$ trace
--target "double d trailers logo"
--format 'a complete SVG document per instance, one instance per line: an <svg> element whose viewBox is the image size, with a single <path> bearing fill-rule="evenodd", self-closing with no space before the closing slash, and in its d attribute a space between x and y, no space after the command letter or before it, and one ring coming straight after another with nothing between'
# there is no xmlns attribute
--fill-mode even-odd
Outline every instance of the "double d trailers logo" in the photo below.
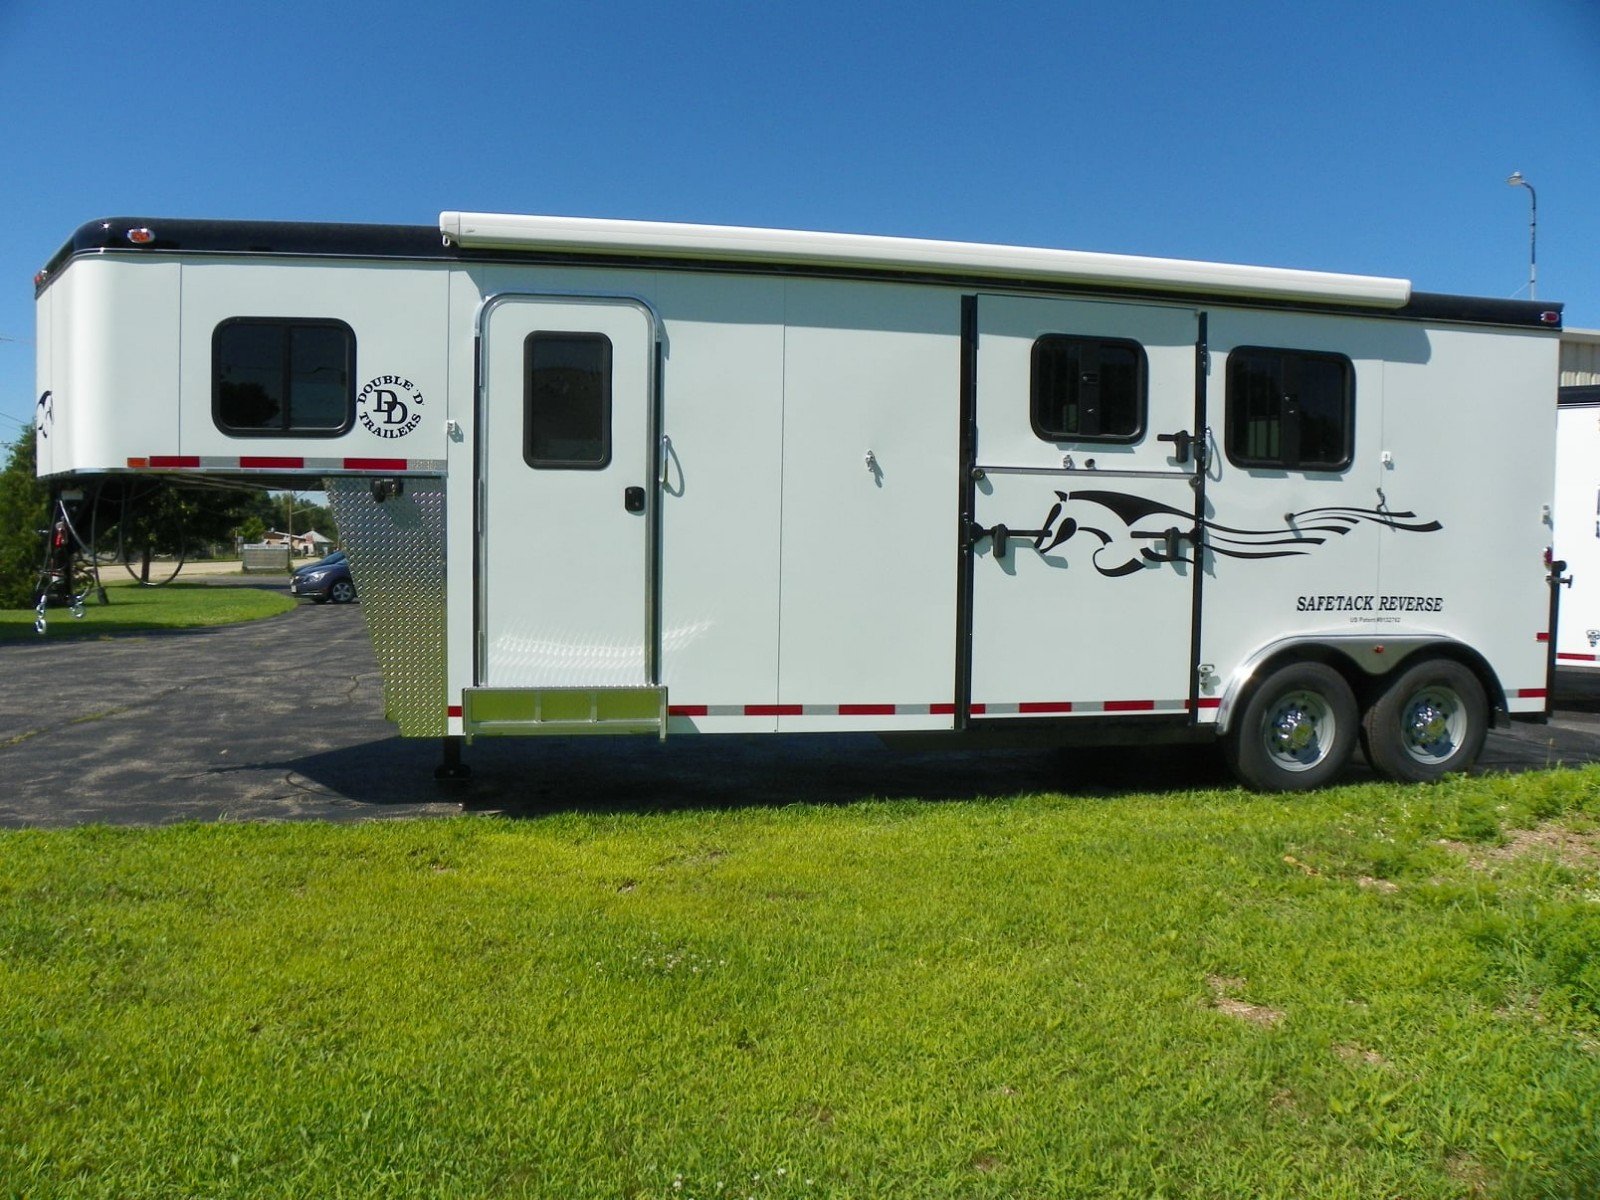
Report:
<svg viewBox="0 0 1600 1200"><path fill-rule="evenodd" d="M381 375L366 384L357 395L357 407L361 423L369 432L381 438L390 439L401 437L416 429L422 418L423 395L407 378L391 375Z"/></svg>

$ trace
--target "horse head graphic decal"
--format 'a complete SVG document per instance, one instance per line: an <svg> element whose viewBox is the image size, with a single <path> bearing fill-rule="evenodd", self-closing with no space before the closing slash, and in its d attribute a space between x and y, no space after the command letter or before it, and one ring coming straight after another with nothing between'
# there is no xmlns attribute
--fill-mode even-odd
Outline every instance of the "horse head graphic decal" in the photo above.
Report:
<svg viewBox="0 0 1600 1200"><path fill-rule="evenodd" d="M1096 542L1090 561L1101 575L1114 578L1137 572L1152 564L1194 561L1189 530L1194 520L1192 511L1128 493L1097 490L1055 491L1055 500L1036 533L1034 549L1046 554L1077 538ZM1214 554L1240 559L1265 559L1306 555L1332 538L1342 536L1363 525L1373 524L1404 532L1427 533L1442 529L1440 522L1419 520L1416 513L1336 506L1307 509L1287 514L1283 526L1272 529L1241 529L1206 519L1200 521L1206 547Z"/></svg>

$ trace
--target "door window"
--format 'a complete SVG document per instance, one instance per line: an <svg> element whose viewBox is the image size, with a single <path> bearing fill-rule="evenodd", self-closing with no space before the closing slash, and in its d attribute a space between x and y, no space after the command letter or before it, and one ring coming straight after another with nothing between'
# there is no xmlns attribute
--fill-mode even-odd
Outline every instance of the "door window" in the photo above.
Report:
<svg viewBox="0 0 1600 1200"><path fill-rule="evenodd" d="M524 459L531 467L542 469L602 469L610 462L612 415L612 342L604 334L542 331L529 334L524 343Z"/></svg>
<svg viewBox="0 0 1600 1200"><path fill-rule="evenodd" d="M1131 340L1091 338L1054 334L1039 337L1033 344L1031 364L1031 419L1035 434L1048 441L1137 441L1144 429L1146 402L1146 361L1143 347Z"/></svg>

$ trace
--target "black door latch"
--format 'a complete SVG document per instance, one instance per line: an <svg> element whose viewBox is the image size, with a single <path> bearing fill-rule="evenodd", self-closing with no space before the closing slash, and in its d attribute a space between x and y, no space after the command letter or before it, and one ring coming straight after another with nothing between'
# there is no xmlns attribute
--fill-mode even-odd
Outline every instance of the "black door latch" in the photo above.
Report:
<svg viewBox="0 0 1600 1200"><path fill-rule="evenodd" d="M1180 463L1187 463L1191 456L1192 447L1195 439L1187 430L1181 430L1175 433L1157 435L1157 440L1171 442L1174 447L1172 457Z"/></svg>
<svg viewBox="0 0 1600 1200"><path fill-rule="evenodd" d="M970 531L972 545L984 537L991 537L993 541L993 553L996 560L1004 558L1008 551L1009 540L1020 538L1034 539L1036 542L1052 531L1048 529L1030 529L1026 530L1012 529L1003 524L998 524L988 529L978 524L974 524Z"/></svg>

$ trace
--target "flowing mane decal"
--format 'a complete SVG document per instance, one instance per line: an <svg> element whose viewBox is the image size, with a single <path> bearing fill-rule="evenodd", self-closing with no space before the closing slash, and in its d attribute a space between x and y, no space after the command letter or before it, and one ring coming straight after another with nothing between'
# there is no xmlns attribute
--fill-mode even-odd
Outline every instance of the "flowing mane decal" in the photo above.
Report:
<svg viewBox="0 0 1600 1200"><path fill-rule="evenodd" d="M1178 540L1168 521L1160 528L1150 528L1160 518L1169 518L1185 527L1193 520L1192 512L1131 494L1108 491L1082 490L1055 493L1057 498L1037 533L1033 548L1045 554L1080 534L1099 541L1090 559L1098 572L1111 578L1139 571L1148 563L1195 561L1175 548ZM1206 546L1212 553L1238 559L1263 559L1306 555L1331 537L1344 535L1362 524L1374 524L1402 532L1429 533L1442 530L1441 522L1419 520L1416 513L1337 506L1314 508L1288 514L1282 528L1263 530L1240 529L1204 519L1200 523L1206 533Z"/></svg>

